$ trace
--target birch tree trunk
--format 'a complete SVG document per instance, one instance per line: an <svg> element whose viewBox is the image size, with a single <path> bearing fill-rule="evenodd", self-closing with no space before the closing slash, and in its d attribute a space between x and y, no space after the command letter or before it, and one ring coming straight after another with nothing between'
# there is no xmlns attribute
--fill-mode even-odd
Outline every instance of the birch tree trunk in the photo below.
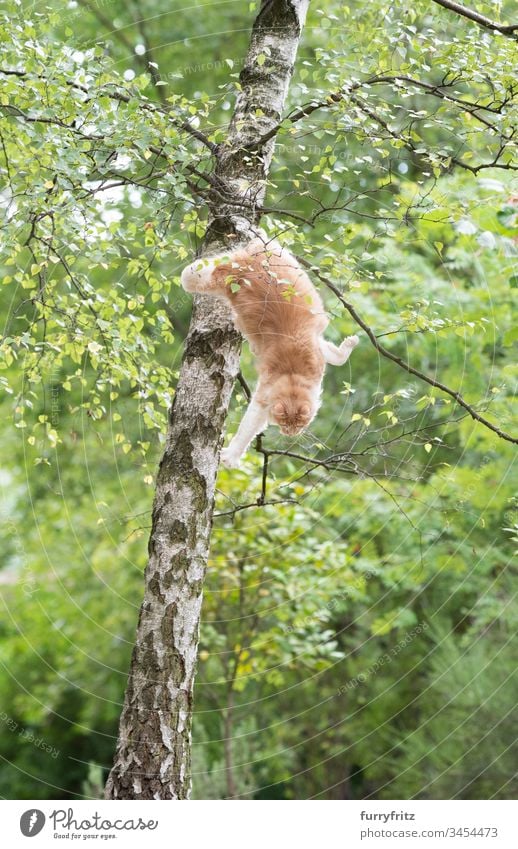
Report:
<svg viewBox="0 0 518 849"><path fill-rule="evenodd" d="M121 718L114 762L104 793L108 799L187 799L190 792L191 724L203 584L210 541L215 484L227 410L239 363L240 338L232 326L226 305L206 297L196 297L167 434L166 447L158 471L143 600ZM258 219L275 140L254 149L254 143L278 125L282 113L309 0L263 0L251 34L250 48L240 77L241 87L225 144L217 148L206 246L232 245L248 237L250 228Z"/></svg>

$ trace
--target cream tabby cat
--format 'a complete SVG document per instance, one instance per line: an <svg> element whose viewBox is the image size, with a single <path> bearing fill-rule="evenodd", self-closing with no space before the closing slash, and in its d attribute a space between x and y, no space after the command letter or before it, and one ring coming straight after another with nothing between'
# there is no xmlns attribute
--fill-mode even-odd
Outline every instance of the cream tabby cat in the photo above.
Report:
<svg viewBox="0 0 518 849"><path fill-rule="evenodd" d="M321 386L326 363L343 365L358 342L358 336L347 337L339 347L324 339L322 335L329 322L319 294L295 258L277 243L258 237L243 247L227 253L196 260L182 271L181 281L185 290L192 293L201 293L224 298L232 308L235 326L248 341L257 363L258 384L237 432L229 446L222 451L221 462L230 467L237 467L253 438L270 423L277 424L284 435L294 436L306 428L314 418L320 405Z"/></svg>

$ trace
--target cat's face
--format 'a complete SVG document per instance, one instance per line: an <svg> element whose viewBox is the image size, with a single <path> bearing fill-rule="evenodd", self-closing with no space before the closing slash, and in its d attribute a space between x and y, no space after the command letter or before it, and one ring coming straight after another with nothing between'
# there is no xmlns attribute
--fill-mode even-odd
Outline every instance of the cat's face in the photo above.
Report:
<svg viewBox="0 0 518 849"><path fill-rule="evenodd" d="M278 425L282 434L286 436L294 436L302 432L310 423L316 412L312 407L311 401L306 398L298 398L295 396L290 396L275 401L272 405L270 418L272 422Z"/></svg>

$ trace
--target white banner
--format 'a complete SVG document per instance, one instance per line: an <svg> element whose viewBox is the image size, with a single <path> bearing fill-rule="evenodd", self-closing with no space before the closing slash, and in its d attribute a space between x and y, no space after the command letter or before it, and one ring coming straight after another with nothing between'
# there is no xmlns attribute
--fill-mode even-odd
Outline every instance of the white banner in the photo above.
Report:
<svg viewBox="0 0 518 849"><path fill-rule="evenodd" d="M417 847L472 847L500 849L518 849L517 831L518 803L511 801L368 801L233 801L193 801L189 803L128 801L2 801L2 845L9 849L22 846L34 849L63 845L112 846L116 849L128 847L168 847L224 849L308 849L359 849L363 847L393 847L413 849Z"/></svg>

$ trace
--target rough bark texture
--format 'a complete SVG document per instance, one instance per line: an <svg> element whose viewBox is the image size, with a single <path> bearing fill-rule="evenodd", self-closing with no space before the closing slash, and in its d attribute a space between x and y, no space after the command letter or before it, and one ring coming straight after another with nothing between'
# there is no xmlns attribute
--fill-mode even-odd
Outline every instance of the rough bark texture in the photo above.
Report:
<svg viewBox="0 0 518 849"><path fill-rule="evenodd" d="M209 547L215 484L226 415L239 361L240 338L233 328L226 306L210 298L196 297L169 426L165 451L159 468L153 514L143 600L121 718L116 753L106 787L106 799L187 799L190 791L190 764L192 703L204 578ZM280 121L309 0L263 0L252 31L248 55L240 79L243 91L238 97L226 143L217 150L211 204L211 220L204 246L233 245L249 236L250 228L257 220L273 150L273 139L256 151L252 145Z"/></svg>

